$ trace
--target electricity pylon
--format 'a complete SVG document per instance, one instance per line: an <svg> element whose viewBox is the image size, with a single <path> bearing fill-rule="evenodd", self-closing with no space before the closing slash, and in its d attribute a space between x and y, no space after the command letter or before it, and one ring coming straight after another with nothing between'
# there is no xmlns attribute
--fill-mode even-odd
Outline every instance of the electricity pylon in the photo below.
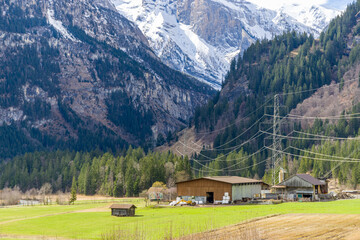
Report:
<svg viewBox="0 0 360 240"><path fill-rule="evenodd" d="M277 185L277 180L276 182L277 177L276 175L277 169L282 160L282 156L281 151L282 151L281 140L281 136L280 138L281 132L281 127L280 110L279 112L280 107L280 103L279 96L277 93L274 97L274 102L273 123L273 140L272 161L272 175L273 185Z"/></svg>

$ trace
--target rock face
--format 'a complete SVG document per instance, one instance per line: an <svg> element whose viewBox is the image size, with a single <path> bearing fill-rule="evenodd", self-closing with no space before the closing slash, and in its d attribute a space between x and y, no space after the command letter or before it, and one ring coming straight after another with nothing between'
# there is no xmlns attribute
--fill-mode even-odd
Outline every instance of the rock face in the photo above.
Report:
<svg viewBox="0 0 360 240"><path fill-rule="evenodd" d="M119 14L110 2L103 0L16 0L1 2L0 8L0 123L4 126L12 124L31 141L44 146L44 141L50 145L60 141L71 141L76 142L82 138L108 141L124 141L133 144L139 144L158 135L177 130L185 125L197 105L203 104L214 92L211 88L190 77L173 70L163 64L150 48L147 40L137 26Z"/></svg>
<svg viewBox="0 0 360 240"><path fill-rule="evenodd" d="M331 19L337 15L340 11L327 9L319 5L311 5L295 1L289 1L294 3L264 4L271 1L251 0L247 1L241 0L112 0L118 11L136 24L147 38L151 47L164 62L171 67L189 74L209 84L218 89L229 67L231 59L251 45L256 39L269 38L287 31L292 30L310 33L317 35L325 28ZM279 5L274 9L272 5Z"/></svg>

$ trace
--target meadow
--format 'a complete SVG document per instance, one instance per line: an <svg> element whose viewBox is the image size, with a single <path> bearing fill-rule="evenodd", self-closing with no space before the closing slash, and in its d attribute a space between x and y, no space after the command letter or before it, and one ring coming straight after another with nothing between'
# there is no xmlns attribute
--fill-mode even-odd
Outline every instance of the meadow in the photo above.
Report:
<svg viewBox="0 0 360 240"><path fill-rule="evenodd" d="M145 207L143 199L128 199L124 200L112 200L112 202L122 202L133 203L138 206L135 217L111 217L109 208L110 202L83 201L78 202L74 205L23 206L0 208L0 238L13 239L19 238L26 239L47 239L51 237L55 239L114 239L115 234L117 238L148 239L170 239L208 230L219 228L255 218L278 214L297 213L360 214L360 200L342 200L330 202L303 202L285 203L273 205L255 205L188 207L157 207L153 205Z"/></svg>

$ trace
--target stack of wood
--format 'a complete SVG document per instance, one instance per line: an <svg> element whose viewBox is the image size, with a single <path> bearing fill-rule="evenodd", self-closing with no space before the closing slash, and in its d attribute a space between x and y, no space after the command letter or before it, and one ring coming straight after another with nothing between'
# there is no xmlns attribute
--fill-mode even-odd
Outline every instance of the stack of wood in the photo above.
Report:
<svg viewBox="0 0 360 240"><path fill-rule="evenodd" d="M338 193L335 197L337 199L350 199L354 198L352 195L347 193L341 192L342 193Z"/></svg>

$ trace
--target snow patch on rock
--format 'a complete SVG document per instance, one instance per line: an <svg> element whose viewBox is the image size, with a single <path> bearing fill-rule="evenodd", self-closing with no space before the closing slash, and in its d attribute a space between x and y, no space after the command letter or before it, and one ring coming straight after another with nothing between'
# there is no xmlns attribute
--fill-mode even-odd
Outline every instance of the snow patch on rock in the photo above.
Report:
<svg viewBox="0 0 360 240"><path fill-rule="evenodd" d="M47 14L47 19L50 25L51 25L60 33L61 33L64 38L74 41L78 41L73 35L69 33L65 27L63 25L61 21L55 19L54 16L54 10L48 9Z"/></svg>

